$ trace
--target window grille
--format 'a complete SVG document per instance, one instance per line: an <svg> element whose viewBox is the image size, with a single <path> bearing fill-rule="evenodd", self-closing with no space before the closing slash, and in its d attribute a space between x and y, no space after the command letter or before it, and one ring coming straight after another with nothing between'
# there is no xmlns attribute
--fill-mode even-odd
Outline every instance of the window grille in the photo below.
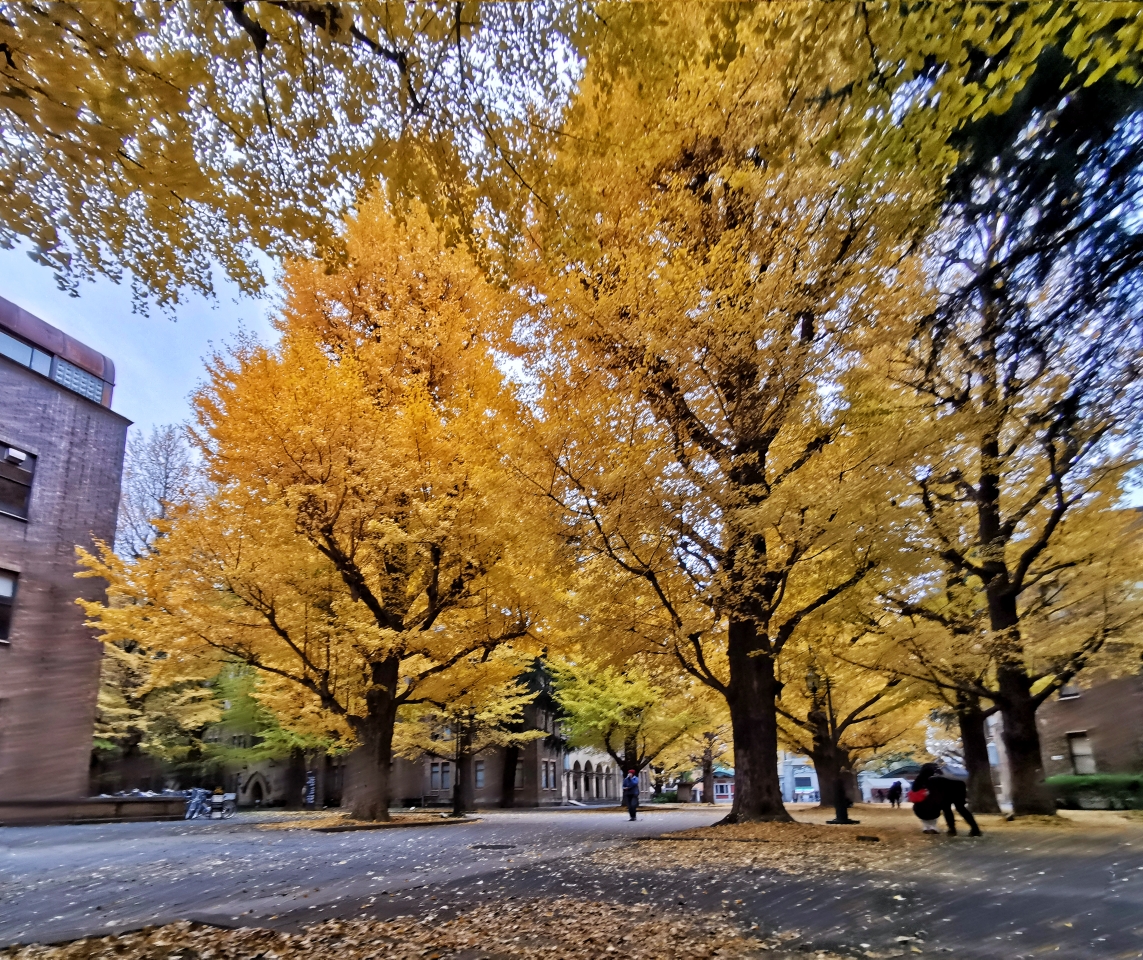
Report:
<svg viewBox="0 0 1143 960"><path fill-rule="evenodd" d="M57 383L98 403L102 403L103 387L103 381L97 377L66 361L57 357L54 379Z"/></svg>

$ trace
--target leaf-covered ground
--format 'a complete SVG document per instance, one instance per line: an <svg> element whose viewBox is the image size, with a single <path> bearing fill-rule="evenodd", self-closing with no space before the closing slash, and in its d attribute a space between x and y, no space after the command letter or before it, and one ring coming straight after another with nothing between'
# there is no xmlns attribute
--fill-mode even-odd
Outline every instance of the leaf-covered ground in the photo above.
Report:
<svg viewBox="0 0 1143 960"><path fill-rule="evenodd" d="M1030 959L1053 953L1074 960L1143 956L1143 823L1122 812L1078 811L1050 821L981 818L984 838L925 836L912 813L859 805L856 826L826 826L830 811L796 808L797 823L709 827L717 812L651 812L630 824L625 813L491 812L448 829L385 830L330 834L304 829L261 832L262 821L13 830L0 894L0 943L72 940L63 946L26 946L0 951L0 960L253 960L405 958L624 957L811 957L877 958L948 955L964 960ZM295 827L324 822L312 814L293 817Z"/></svg>
<svg viewBox="0 0 1143 960"><path fill-rule="evenodd" d="M612 955L630 960L679 960L695 958L725 958L784 957L789 937L764 938L721 916L656 910L648 907L559 898L555 899L514 899L481 905L450 920L429 916L388 921L336 921L317 924L293 934L256 928L222 929L183 922L114 937L86 939L59 946L30 946L0 952L1 960L382 960L420 960L424 958L467 960L497 960L501 958L560 958L564 960L593 960ZM799 951L797 957L836 960L836 953Z"/></svg>

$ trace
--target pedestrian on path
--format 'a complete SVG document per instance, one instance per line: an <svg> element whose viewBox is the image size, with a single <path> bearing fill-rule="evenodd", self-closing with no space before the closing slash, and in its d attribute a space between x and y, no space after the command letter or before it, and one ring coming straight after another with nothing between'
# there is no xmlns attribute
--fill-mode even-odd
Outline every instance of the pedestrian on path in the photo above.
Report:
<svg viewBox="0 0 1143 960"><path fill-rule="evenodd" d="M903 790L900 781L895 781L887 791L887 796L892 808L900 808Z"/></svg>
<svg viewBox="0 0 1143 960"><path fill-rule="evenodd" d="M937 763L926 763L922 767L909 796L914 812L925 823L924 832L935 833L938 814L943 813L949 835L954 837L957 833L953 811L954 807L970 828L970 836L977 837L982 835L978 825L967 806L966 797L966 785L961 781L943 775Z"/></svg>
<svg viewBox="0 0 1143 960"><path fill-rule="evenodd" d="M623 795L624 804L626 804L629 815L629 819L634 822L637 818L636 813L638 806L640 785L638 776L635 770L631 768L622 783Z"/></svg>

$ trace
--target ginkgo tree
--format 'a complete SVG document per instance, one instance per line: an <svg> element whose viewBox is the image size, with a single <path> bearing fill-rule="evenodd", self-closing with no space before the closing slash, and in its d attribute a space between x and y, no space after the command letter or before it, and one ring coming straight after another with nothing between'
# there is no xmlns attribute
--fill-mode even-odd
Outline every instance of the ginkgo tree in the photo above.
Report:
<svg viewBox="0 0 1143 960"><path fill-rule="evenodd" d="M1121 538L1095 539L1109 524L1126 477L1138 464L1143 332L1139 293L1143 270L1143 242L1134 212L1143 200L1143 75L1130 71L1063 92L1075 66L1058 52L1047 51L1022 95L1004 114L982 118L960 132L964 153L951 177L941 221L928 240L930 265L940 294L934 309L919 310L907 358L896 379L933 405L925 424L930 442L908 465L917 520L929 539L930 555L948 577L960 577L981 588L990 631L987 641L995 673L994 699L1002 718L1016 814L1052 814L1056 807L1045 785L1035 713L1039 700L1023 623L1043 590L1115 547ZM1086 548L1080 544L1085 530L1094 538Z"/></svg>
<svg viewBox="0 0 1143 960"><path fill-rule="evenodd" d="M441 694L448 698L435 702L427 688L423 690L421 704L399 720L395 737L395 753L413 760L431 756L452 761L456 772L453 788L453 815L459 817L475 808L474 760L482 753L494 748L517 748L548 735L544 730L526 728L524 710L539 694L520 679L520 675L529 664L517 655L498 651L490 657L468 658L451 671Z"/></svg>
<svg viewBox="0 0 1143 960"><path fill-rule="evenodd" d="M340 219L382 179L393 190L433 205L441 223L491 246L509 243L512 210L540 176L542 130L553 126L572 82L583 17L577 5L419 2L272 2L265 0L99 3L0 2L0 192L11 199L0 214L0 245L29 242L32 255L74 293L82 279L99 274L131 281L138 299L177 305L189 290L212 293L219 272L249 291L265 289L265 254L279 262L298 255L345 255ZM502 219L477 222L476 211L490 202Z"/></svg>
<svg viewBox="0 0 1143 960"><path fill-rule="evenodd" d="M1062 56L1070 71L1055 80L1057 94L1112 77L1128 85L1138 79L1139 39L1125 6L1013 9L957 4L916 7L769 4L674 8L670 17L616 10L612 30L586 63L534 233L547 278L537 281L533 362L542 397L537 428L551 471L533 476L536 490L559 506L588 591L632 606L629 646L672 652L682 667L726 696L734 728L737 785L731 819L784 818L777 775L776 666L803 623L863 581L883 558L877 512L892 496L877 471L904 452L909 402L889 399L883 385L921 317L933 316L939 290L920 244L933 230L970 121L987 134L990 117L1012 109L1049 48Z"/></svg>
<svg viewBox="0 0 1143 960"><path fill-rule="evenodd" d="M659 681L644 667L633 664L624 669L596 663L552 662L550 666L554 682L554 696L561 710L561 728L572 747L587 747L606 752L623 772L632 770L639 772L651 765L682 738L708 724L710 711L704 700L677 683Z"/></svg>
<svg viewBox="0 0 1143 960"><path fill-rule="evenodd" d="M840 618L835 622L819 621L811 625L798 644L788 651L781 668L782 691L777 703L781 741L792 751L811 757L817 776L821 806L835 807L839 786L851 803L860 799L856 775L862 763L889 748L899 750L907 745L924 744L927 716L935 706L924 684L907 675L870 671L857 662L867 641L867 626Z"/></svg>
<svg viewBox="0 0 1143 960"><path fill-rule="evenodd" d="M448 700L449 671L506 643L528 644L534 627L533 552L519 510L476 436L510 434L511 406L492 356L491 332L512 317L499 292L488 286L465 251L447 247L422 208L399 213L380 198L364 206L347 228L348 263L330 273L320 263L300 262L289 273L278 347L245 342L210 364L208 382L195 397L196 435L211 493L173 513L150 555L128 563L104 547L99 556L83 555L88 574L108 580L109 604L86 604L90 620L108 643L146 635L148 646L166 651L162 669L173 674L217 671L219 660L246 663L260 673L259 698L277 712L300 714L299 703L327 730L332 724L357 741L347 793L355 817L387 818L393 731L399 707Z"/></svg>
<svg viewBox="0 0 1143 960"><path fill-rule="evenodd" d="M1018 671L1025 679L1026 706L1033 718L1041 705L1065 686L1136 671L1143 648L1137 633L1143 618L1143 594L1137 581L1143 524L1135 511L1114 506L1119 494L1113 481L1098 495L1089 496L1086 503L1073 506L1030 572L1031 587L1020 591L1015 613L1019 626L1019 646L1014 646L1012 634L993 630L989 614L987 587L977 575L960 573L915 580L886 595L873 635L881 638L846 653L849 663L860 663L886 677L909 677L927 687L928 698L942 704L957 719L973 809L1000 812L991 777L985 720L1010 708L1006 671ZM1009 756L1009 768L1022 776L1013 780L1013 800L1021 799L1020 812L1026 813L1044 784L1037 736L1034 755Z"/></svg>
<svg viewBox="0 0 1143 960"><path fill-rule="evenodd" d="M809 48L828 59L845 18L807 21L795 8L763 8L740 25L733 58L707 46L705 12L693 9L650 32L651 63L682 57L686 68L598 83L588 67L558 172L560 218L546 225L544 256L549 269L530 331L540 398L533 431L549 467L533 475L533 491L556 504L566 521L563 535L578 564L580 596L627 628L607 633L619 649L657 649L726 698L733 727L737 778L732 819L784 819L777 769L778 664L805 620L862 581L878 564L873 464L892 454L901 432L868 401L912 310L928 296L921 264L912 251L936 196L926 178L873 161L846 103L819 101L800 81Z"/></svg>
<svg viewBox="0 0 1143 960"><path fill-rule="evenodd" d="M715 802L714 778L716 765L733 768L734 762L732 729L724 700L712 690L700 687L693 692L704 702L704 718L666 750L659 759L658 768L666 775L674 775L681 786L689 782L694 771L698 770L702 791L702 802L711 804Z"/></svg>

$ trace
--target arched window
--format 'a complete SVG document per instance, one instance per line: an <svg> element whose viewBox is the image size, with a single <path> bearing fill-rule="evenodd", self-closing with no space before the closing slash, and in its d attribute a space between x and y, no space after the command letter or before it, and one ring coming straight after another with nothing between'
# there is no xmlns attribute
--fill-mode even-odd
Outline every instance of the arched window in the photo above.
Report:
<svg viewBox="0 0 1143 960"><path fill-rule="evenodd" d="M584 797L590 799L593 795L593 775L592 777L593 768L591 762L587 761L584 766Z"/></svg>
<svg viewBox="0 0 1143 960"><path fill-rule="evenodd" d="M582 775L580 762L576 761L573 767L572 774L573 790L575 798L579 799L582 795Z"/></svg>

